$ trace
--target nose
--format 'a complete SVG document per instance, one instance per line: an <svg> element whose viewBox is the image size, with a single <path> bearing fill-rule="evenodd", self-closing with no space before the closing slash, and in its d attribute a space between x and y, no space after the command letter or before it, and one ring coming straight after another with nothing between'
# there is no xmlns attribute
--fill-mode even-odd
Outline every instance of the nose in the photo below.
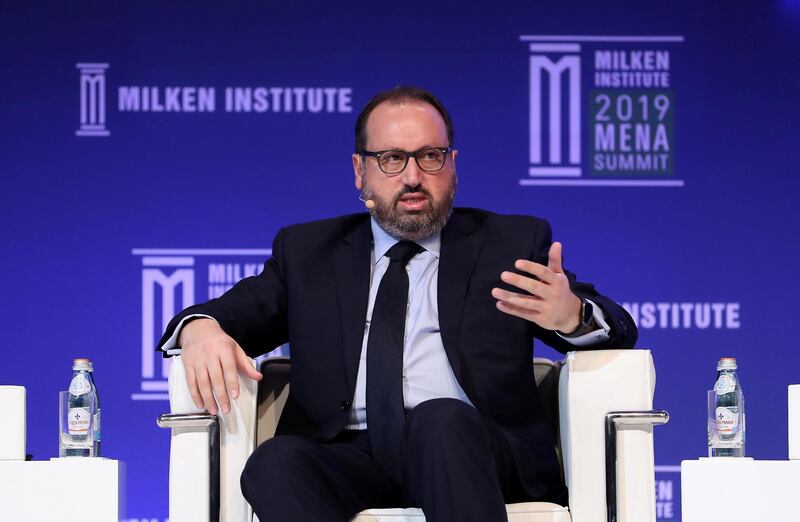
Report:
<svg viewBox="0 0 800 522"><path fill-rule="evenodd" d="M417 186L422 182L422 172L417 163L414 157L411 157L401 175L404 184L412 187Z"/></svg>

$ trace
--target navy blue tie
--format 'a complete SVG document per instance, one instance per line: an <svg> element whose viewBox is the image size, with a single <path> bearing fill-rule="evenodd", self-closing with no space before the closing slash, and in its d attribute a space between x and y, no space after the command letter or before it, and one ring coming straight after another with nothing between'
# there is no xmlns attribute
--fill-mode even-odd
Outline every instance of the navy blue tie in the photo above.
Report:
<svg viewBox="0 0 800 522"><path fill-rule="evenodd" d="M403 368L403 349L408 297L408 278L406 266L410 259L424 249L412 241L399 241L385 254L390 260L389 266L380 283L373 308L369 331L367 350L367 368L366 399L368 432L373 458L384 473L396 481L400 481L400 468L399 449L405 417L402 382Z"/></svg>

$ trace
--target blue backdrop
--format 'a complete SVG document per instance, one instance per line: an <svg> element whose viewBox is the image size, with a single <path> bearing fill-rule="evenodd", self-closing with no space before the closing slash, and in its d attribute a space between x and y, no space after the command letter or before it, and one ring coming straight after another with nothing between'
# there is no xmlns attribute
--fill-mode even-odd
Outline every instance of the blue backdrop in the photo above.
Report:
<svg viewBox="0 0 800 522"><path fill-rule="evenodd" d="M706 454L705 399L719 356L736 356L747 401L747 454L760 459L786 459L786 384L799 381L794 324L797 309L793 271L798 262L796 195L800 187L795 166L799 93L800 4L796 1L742 3L677 1L665 2L509 2L486 4L407 2L403 4L280 2L131 2L31 3L0 6L2 124L0 128L0 272L5 278L0 320L0 382L28 387L28 451L40 460L57 454L57 390L67 388L73 356L91 357L103 402L105 455L127 461L127 517L163 521L167 515L168 432L156 429L154 419L167 409L163 362L151 353L165 318L185 305L217 294L239 278L259 269L277 229L285 224L363 210L352 184L351 156L355 115L374 92L400 84L417 84L438 93L455 119L459 181L457 204L547 217L565 248L566 266L630 308L640 324L640 346L653 349L658 375L656 406L670 410L673 420L655 434L660 519L679 520L679 462ZM558 356L541 346L536 355Z"/></svg>

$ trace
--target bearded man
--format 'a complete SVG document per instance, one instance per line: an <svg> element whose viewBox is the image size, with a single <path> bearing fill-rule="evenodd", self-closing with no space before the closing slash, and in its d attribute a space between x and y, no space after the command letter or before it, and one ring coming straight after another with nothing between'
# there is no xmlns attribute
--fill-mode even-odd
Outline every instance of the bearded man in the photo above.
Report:
<svg viewBox="0 0 800 522"><path fill-rule="evenodd" d="M260 380L248 359L290 342L292 363L290 394L275 437L256 448L241 477L242 491L261 521L346 521L365 508L419 506L429 521L505 521L505 503L536 499L565 503L568 496L560 475L550 428L544 419L532 371L532 343L534 336L561 351L611 346L633 347L637 334L633 321L621 307L562 269L561 244L552 242L550 227L545 220L522 216L504 216L480 210L452 208L457 183L453 125L446 109L432 94L419 88L399 87L376 95L358 116L352 161L356 186L370 212L291 226L279 231L263 273L243 280L221 297L183 311L170 323L159 347L164 350L180 347L193 400L214 414L230 412L229 398L238 396L238 374Z"/></svg>

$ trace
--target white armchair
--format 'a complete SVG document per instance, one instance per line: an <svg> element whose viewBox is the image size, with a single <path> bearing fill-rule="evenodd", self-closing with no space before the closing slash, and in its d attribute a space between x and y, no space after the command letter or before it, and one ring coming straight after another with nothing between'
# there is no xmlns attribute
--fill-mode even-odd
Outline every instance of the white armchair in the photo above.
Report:
<svg viewBox="0 0 800 522"><path fill-rule="evenodd" d="M655 492L652 430L654 425L667 423L667 412L651 410L656 375L649 350L598 350L569 353L563 362L534 359L535 376L543 401L552 417L560 444L558 449L569 493L569 508L541 501L507 505L510 522L655 522ZM170 457L169 497L169 518L171 522L251 522L255 517L240 491L239 478L248 456L258 444L272 436L288 393L289 359L267 359L262 364L263 379L258 389L255 381L241 381L239 398L233 402L231 415L215 417L195 407L189 395L180 358L175 357L170 371L169 386L171 413L158 417L159 426L172 429ZM352 522L422 522L425 518L419 509L370 509L359 514Z"/></svg>

